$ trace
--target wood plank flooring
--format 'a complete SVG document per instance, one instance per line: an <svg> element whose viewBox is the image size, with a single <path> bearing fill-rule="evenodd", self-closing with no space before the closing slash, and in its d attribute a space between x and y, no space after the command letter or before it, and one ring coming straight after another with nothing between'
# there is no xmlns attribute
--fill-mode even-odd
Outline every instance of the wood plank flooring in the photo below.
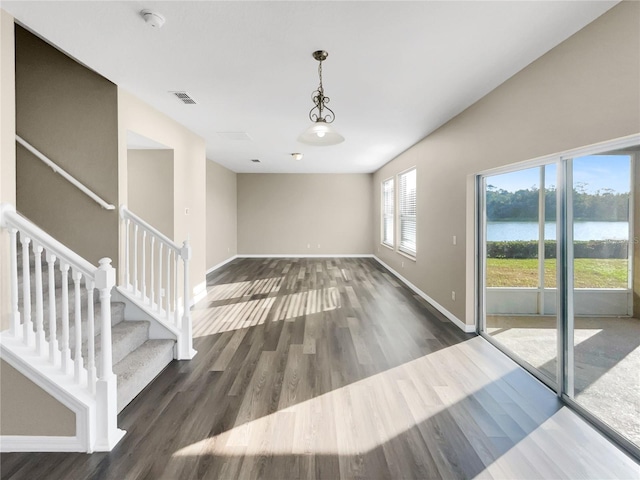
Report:
<svg viewBox="0 0 640 480"><path fill-rule="evenodd" d="M238 259L208 277L208 296L194 308L194 345L199 353L191 362L174 362L119 415L119 426L129 433L109 454L4 454L1 458L1 479L280 479L580 478L640 478L640 467L568 409L562 406L552 393L481 338L463 333L371 259Z"/></svg>

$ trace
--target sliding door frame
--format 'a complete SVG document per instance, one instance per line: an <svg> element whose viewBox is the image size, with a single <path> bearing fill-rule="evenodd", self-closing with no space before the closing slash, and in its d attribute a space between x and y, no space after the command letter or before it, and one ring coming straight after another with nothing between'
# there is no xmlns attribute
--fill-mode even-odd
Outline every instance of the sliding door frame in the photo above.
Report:
<svg viewBox="0 0 640 480"><path fill-rule="evenodd" d="M506 166L483 171L476 175L475 190L476 214L474 218L475 241L476 305L476 331L487 341L512 359L556 394L563 403L580 415L630 455L640 460L640 448L574 400L574 310L573 294L574 290L573 253L573 159L588 155L595 155L640 146L640 133L626 137ZM557 356L557 383L544 375L535 367L491 337L486 331L486 290L484 286L486 278L486 201L486 177L536 167L544 169L545 165L557 164L556 212L557 266L556 310L558 343ZM631 177L629 213L630 236L629 269L629 288L633 289L632 278L633 241L635 189L635 164L640 155L631 152L630 173ZM538 220L544 225L545 218Z"/></svg>

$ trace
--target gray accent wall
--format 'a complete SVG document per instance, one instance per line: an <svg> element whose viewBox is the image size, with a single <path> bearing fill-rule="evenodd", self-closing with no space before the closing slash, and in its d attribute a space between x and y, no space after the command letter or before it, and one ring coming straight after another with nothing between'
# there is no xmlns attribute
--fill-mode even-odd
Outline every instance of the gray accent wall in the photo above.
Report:
<svg viewBox="0 0 640 480"><path fill-rule="evenodd" d="M16 128L19 135L102 198L117 207L118 203L118 122L117 89L115 85L93 71L83 66L17 24L15 28L16 58ZM18 211L55 238L96 266L101 257L111 257L113 266L117 269L118 257L118 212L105 210L61 176L57 174L22 146L17 146L16 206Z"/></svg>

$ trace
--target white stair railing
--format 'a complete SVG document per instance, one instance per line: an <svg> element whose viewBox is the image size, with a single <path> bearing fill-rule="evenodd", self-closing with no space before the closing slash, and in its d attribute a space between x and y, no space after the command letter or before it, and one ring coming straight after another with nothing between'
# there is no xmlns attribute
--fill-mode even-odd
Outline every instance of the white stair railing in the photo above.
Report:
<svg viewBox="0 0 640 480"><path fill-rule="evenodd" d="M8 232L10 240L11 320L10 330L0 333L0 339L6 347L20 345L27 348L39 365L51 367L48 371L56 372L58 384L72 394L76 390L81 392L84 399L89 398L94 402L95 411L92 440L87 450L110 450L124 433L117 429L117 382L112 366L111 322L111 290L115 283L115 271L109 258L100 259L99 268L91 264L17 213L13 205L1 204L0 209L0 226ZM99 293L100 309L98 328L101 338L101 349L97 356L95 347L94 304L96 289ZM56 308L56 279L59 283L61 292L61 311ZM46 264L47 294L46 303L43 285L43 257ZM19 290L18 268L22 268L22 294ZM35 284L32 291L31 269L33 264L35 268ZM69 274L73 283L73 296L69 295ZM87 354L83 353L82 340L87 339ZM70 306L73 310L73 323L70 322ZM84 316L87 333L82 331ZM82 295L83 282L86 293L86 300ZM32 305L35 305L35 320L32 314ZM45 319L44 311L47 306L49 311ZM82 301L86 301L86 313L83 308ZM49 327L45 331L45 320ZM21 266L17 262L21 256Z"/></svg>
<svg viewBox="0 0 640 480"><path fill-rule="evenodd" d="M192 338L191 297L189 285L189 263L191 256L191 249L187 239L180 246L124 206L120 207L124 247L124 259L122 263L124 284L119 287L124 290L153 316L176 332L177 338L176 360L192 359L196 352L192 349Z"/></svg>

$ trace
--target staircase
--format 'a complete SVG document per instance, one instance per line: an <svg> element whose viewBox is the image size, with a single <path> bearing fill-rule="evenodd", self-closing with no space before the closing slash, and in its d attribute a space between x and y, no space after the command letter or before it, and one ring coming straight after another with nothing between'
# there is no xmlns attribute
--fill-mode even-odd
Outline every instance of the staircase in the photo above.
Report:
<svg viewBox="0 0 640 480"><path fill-rule="evenodd" d="M48 445L35 447L39 451L110 451L125 433L117 428L117 415L175 358L180 358L181 329L190 334L191 320L187 301L178 324L170 325L163 316L178 319L178 297L174 296L173 310L169 310L169 301L165 301L166 311L161 308L162 301L144 306L145 295L135 297L126 287L115 287L115 272L108 259L101 259L99 268L90 264L17 213L11 205L1 205L0 210L0 225L9 232L12 263L11 267L12 303L11 328L0 333L0 353L3 359L76 414L76 436L66 443L67 437L52 437L66 439L59 449L53 440ZM2 451L33 451L34 442L12 446L10 437L1 437ZM194 353L190 339L181 341L190 359Z"/></svg>

